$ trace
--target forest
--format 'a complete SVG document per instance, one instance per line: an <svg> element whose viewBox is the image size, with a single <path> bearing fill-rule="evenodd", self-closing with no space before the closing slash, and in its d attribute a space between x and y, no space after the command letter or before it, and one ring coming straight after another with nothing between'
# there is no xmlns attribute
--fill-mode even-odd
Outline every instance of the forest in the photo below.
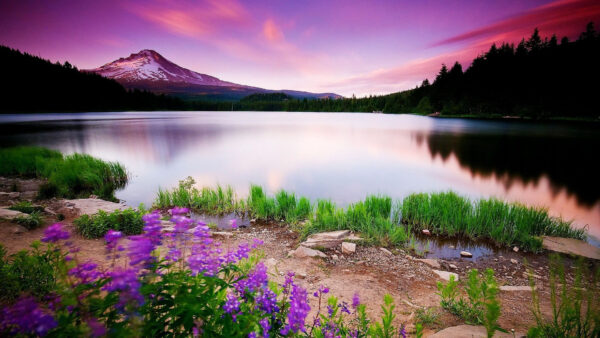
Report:
<svg viewBox="0 0 600 338"><path fill-rule="evenodd" d="M54 64L46 60L5 47L0 46L0 58L3 62L5 89L0 112L131 110L201 110L363 112L379 111L397 114L407 113L428 115L474 117L516 117L540 119L549 118L597 119L600 114L597 103L598 83L600 76L600 37L591 21L577 39L571 42L566 36L559 40L555 35L542 39L537 28L528 39L522 39L517 45L506 43L491 46L488 51L475 58L465 71L457 61L450 68L444 63L434 80L425 79L416 88L387 95L336 99L297 99L283 93L252 94L238 101L223 102L209 101L193 101L136 90L127 90L115 81L93 74L79 71L67 62Z"/></svg>
<svg viewBox="0 0 600 338"><path fill-rule="evenodd" d="M0 46L0 58L2 66L2 76L3 88L0 106L0 112L93 111L149 110L166 109L184 109L184 104L180 99L138 90L127 90L116 81L94 74L80 71L68 62L63 64L51 62L35 56L4 46Z"/></svg>

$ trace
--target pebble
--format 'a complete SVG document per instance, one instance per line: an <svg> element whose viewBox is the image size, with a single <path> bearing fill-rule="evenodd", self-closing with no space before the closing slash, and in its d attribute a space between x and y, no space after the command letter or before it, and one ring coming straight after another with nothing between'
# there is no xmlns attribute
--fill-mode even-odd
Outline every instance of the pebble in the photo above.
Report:
<svg viewBox="0 0 600 338"><path fill-rule="evenodd" d="M516 264L518 264L518 261L515 259L511 259L511 261L510 259L511 263Z"/></svg>
<svg viewBox="0 0 600 338"><path fill-rule="evenodd" d="M462 257L466 257L468 258L472 257L472 254L469 252L465 251L461 251L460 254Z"/></svg>

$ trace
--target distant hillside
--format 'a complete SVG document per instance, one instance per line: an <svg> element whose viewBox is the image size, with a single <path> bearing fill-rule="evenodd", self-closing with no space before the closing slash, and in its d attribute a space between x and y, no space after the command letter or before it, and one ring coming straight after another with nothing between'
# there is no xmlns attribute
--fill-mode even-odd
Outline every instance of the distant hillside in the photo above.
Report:
<svg viewBox="0 0 600 338"><path fill-rule="evenodd" d="M3 67L1 80L4 84L0 106L0 112L75 111L126 110L180 109L184 106L180 100L137 90L128 91L116 81L94 74L82 72L73 67L67 62L54 64L46 60L0 45L0 63Z"/></svg>
<svg viewBox="0 0 600 338"><path fill-rule="evenodd" d="M154 50L146 49L125 58L120 58L95 69L86 70L117 81L127 88L147 90L156 93L167 94L191 101L197 100L210 101L236 101L246 96L258 93L267 93L282 92L293 97L314 99L323 98L338 98L342 96L332 93L314 93L291 90L280 90L276 91L224 81L212 76L184 68L170 61Z"/></svg>
<svg viewBox="0 0 600 338"><path fill-rule="evenodd" d="M438 113L444 116L459 116L492 117L514 116L532 118L578 118L597 119L600 115L600 105L598 99L600 92L600 37L591 22L576 41L570 41L565 37L558 41L556 36L542 39L536 29L528 40L522 40L516 47L512 44L492 45L488 51L475 59L465 72L458 62L449 69L444 64L432 84L426 78L421 85L414 89L387 95L333 100L292 100L280 103L279 110L300 111L334 111L363 112L382 111L386 113L410 113L427 114Z"/></svg>

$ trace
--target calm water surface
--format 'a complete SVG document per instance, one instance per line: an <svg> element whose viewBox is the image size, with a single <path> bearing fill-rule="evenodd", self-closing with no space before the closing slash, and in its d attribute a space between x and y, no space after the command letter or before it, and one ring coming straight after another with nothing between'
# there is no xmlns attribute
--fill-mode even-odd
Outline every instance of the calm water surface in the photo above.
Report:
<svg viewBox="0 0 600 338"><path fill-rule="evenodd" d="M140 203L151 204L157 189L176 186L179 180L191 175L201 185L232 185L240 196L245 196L250 183L262 185L271 193L284 189L313 198L330 198L342 205L363 199L368 193L379 193L401 198L412 192L431 192L451 189L474 198L492 196L533 205L547 206L553 214L574 220L578 226L588 225L593 236L600 237L600 174L597 164L600 142L600 127L581 124L569 124L433 118L407 115L252 112L128 112L112 113L0 115L0 146L40 145L68 152L84 152L103 159L123 162L133 176L128 186L116 195L134 207Z"/></svg>

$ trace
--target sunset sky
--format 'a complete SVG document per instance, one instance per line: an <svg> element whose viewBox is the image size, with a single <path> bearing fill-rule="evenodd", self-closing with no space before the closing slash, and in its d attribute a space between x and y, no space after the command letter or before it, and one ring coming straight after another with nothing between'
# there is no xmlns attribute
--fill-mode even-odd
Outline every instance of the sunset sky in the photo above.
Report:
<svg viewBox="0 0 600 338"><path fill-rule="evenodd" d="M225 0L183 1L150 0L52 1L5 0L0 3L0 43L55 61L68 61L82 69L93 68L143 49L153 49L178 65L228 81L271 89L293 89L361 96L394 92L413 87L427 77L431 79L443 63L461 62L465 67L474 56L489 48L492 42L517 42L538 27L543 36L555 34L575 39L589 21L600 24L600 0L525 1L521 0L489 1L349 1L266 0L248 1Z"/></svg>

